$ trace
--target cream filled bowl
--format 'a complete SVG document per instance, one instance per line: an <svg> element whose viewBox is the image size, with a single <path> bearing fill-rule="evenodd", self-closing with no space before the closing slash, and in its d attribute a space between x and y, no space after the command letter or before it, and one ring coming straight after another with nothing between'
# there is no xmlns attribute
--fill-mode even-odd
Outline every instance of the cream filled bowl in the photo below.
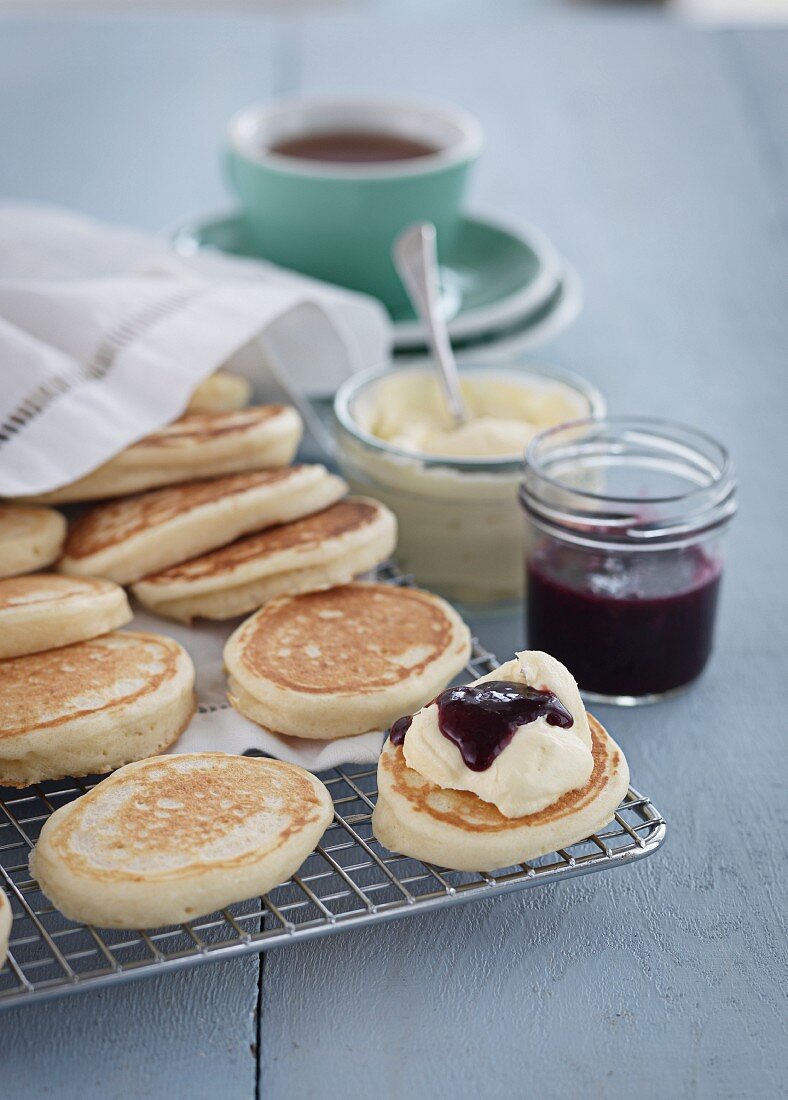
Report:
<svg viewBox="0 0 788 1100"><path fill-rule="evenodd" d="M469 603L499 603L522 596L524 568L523 529L517 498L523 453L530 440L545 428L580 417L601 417L605 410L603 398L593 386L571 373L533 365L461 366L461 383L470 418L462 427L454 429L434 373L427 360L410 366L363 372L352 377L338 391L335 402L338 458L342 472L353 488L382 500L397 515L399 530L397 557L402 568L414 575L418 583L453 599Z"/></svg>

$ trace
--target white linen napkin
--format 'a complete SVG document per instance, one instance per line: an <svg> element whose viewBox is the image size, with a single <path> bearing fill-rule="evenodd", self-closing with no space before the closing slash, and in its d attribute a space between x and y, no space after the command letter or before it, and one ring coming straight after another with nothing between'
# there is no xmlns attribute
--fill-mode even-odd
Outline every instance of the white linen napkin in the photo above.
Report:
<svg viewBox="0 0 788 1100"><path fill-rule="evenodd" d="M222 656L225 643L231 632L243 621L243 617L227 622L213 623L202 620L190 626L162 619L134 605L135 620L125 629L164 633L180 642L189 653L195 665L198 711L180 738L168 751L178 753L188 752L221 751L241 754L251 749L297 764L313 772L319 772L346 764L376 764L384 739L384 732L378 731L323 742L284 736L263 729L232 709L227 701L227 683Z"/></svg>
<svg viewBox="0 0 788 1100"><path fill-rule="evenodd" d="M382 307L374 300L300 277L261 262L203 254L185 259L173 256L164 238L101 224L69 211L19 204L0 204L0 497L50 491L85 474L135 440L179 416L198 382L221 366L237 370L253 381L256 400L282 399L283 391L309 417L307 397L328 394L354 371L385 360L390 342L390 326ZM238 622L184 626L139 610L130 628L175 636L192 656L197 672L198 713L170 752L221 751L240 753L254 749L318 772L347 763L375 764L385 735L379 732L321 742L279 736L263 729L229 708L222 660L223 644Z"/></svg>
<svg viewBox="0 0 788 1100"><path fill-rule="evenodd" d="M241 371L254 383L256 400L285 393L308 415L305 398L327 395L354 371L384 362L390 345L391 329L382 306L372 299L294 275L263 262L203 253L187 258L173 257L164 238L100 224L78 214L53 208L0 203L0 496L12 497L51 491L86 474L137 439L173 420L183 411L196 384L221 366Z"/></svg>

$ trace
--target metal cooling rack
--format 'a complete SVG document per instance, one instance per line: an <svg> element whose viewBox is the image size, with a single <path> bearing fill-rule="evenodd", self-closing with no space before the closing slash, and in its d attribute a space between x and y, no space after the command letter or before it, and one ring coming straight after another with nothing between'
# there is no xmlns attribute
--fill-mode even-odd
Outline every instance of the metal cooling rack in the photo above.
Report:
<svg viewBox="0 0 788 1100"><path fill-rule="evenodd" d="M12 904L13 920L8 958L0 973L0 1008L260 951L373 923L423 913L440 907L480 899L629 863L653 853L664 841L665 822L650 800L631 788L608 828L569 848L491 874L454 872L388 852L372 835L370 821L376 795L376 768L346 766L320 776L332 792L335 820L297 875L265 896L238 904L184 925L148 931L101 930L69 921L51 906L29 874L28 857L46 818L58 807L85 793L100 780L74 779L46 783L19 791L0 789L0 883ZM499 666L495 657L475 642L472 657L460 681L479 677ZM378 577L395 584L409 583L389 566Z"/></svg>

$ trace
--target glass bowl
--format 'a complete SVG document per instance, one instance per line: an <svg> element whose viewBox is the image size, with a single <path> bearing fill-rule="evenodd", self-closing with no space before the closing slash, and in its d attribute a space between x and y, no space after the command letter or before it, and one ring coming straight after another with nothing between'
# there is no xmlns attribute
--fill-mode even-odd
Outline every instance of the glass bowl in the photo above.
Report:
<svg viewBox="0 0 788 1100"><path fill-rule="evenodd" d="M399 527L397 558L401 568L415 577L417 583L457 601L474 604L504 603L521 597L523 589L523 527L517 500L523 455L501 458L450 458L413 451L377 437L371 429L378 386L394 374L432 374L427 360L409 366L369 370L355 375L340 387L334 402L339 465L353 492L369 495L383 501L397 516ZM497 379L532 390L536 394L556 393L565 397L568 415L564 419L604 416L605 400L595 387L570 372L534 365L468 365L459 367L463 378Z"/></svg>

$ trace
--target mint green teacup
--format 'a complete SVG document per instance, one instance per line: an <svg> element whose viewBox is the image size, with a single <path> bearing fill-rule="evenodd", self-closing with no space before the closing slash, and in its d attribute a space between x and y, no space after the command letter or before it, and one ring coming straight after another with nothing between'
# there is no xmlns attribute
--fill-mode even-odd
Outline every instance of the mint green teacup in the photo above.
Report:
<svg viewBox="0 0 788 1100"><path fill-rule="evenodd" d="M437 229L439 247L450 247L457 227L470 169L481 149L483 135L476 120L456 108L367 100L295 100L245 109L230 122L226 165L229 179L245 213L251 246L264 258L312 276L375 295L393 310L401 308L406 296L389 254L392 242L401 229L416 221L432 221ZM432 151L418 157L372 163L343 163L301 158L271 151L271 147L298 137L335 132L384 134L428 145Z"/></svg>

